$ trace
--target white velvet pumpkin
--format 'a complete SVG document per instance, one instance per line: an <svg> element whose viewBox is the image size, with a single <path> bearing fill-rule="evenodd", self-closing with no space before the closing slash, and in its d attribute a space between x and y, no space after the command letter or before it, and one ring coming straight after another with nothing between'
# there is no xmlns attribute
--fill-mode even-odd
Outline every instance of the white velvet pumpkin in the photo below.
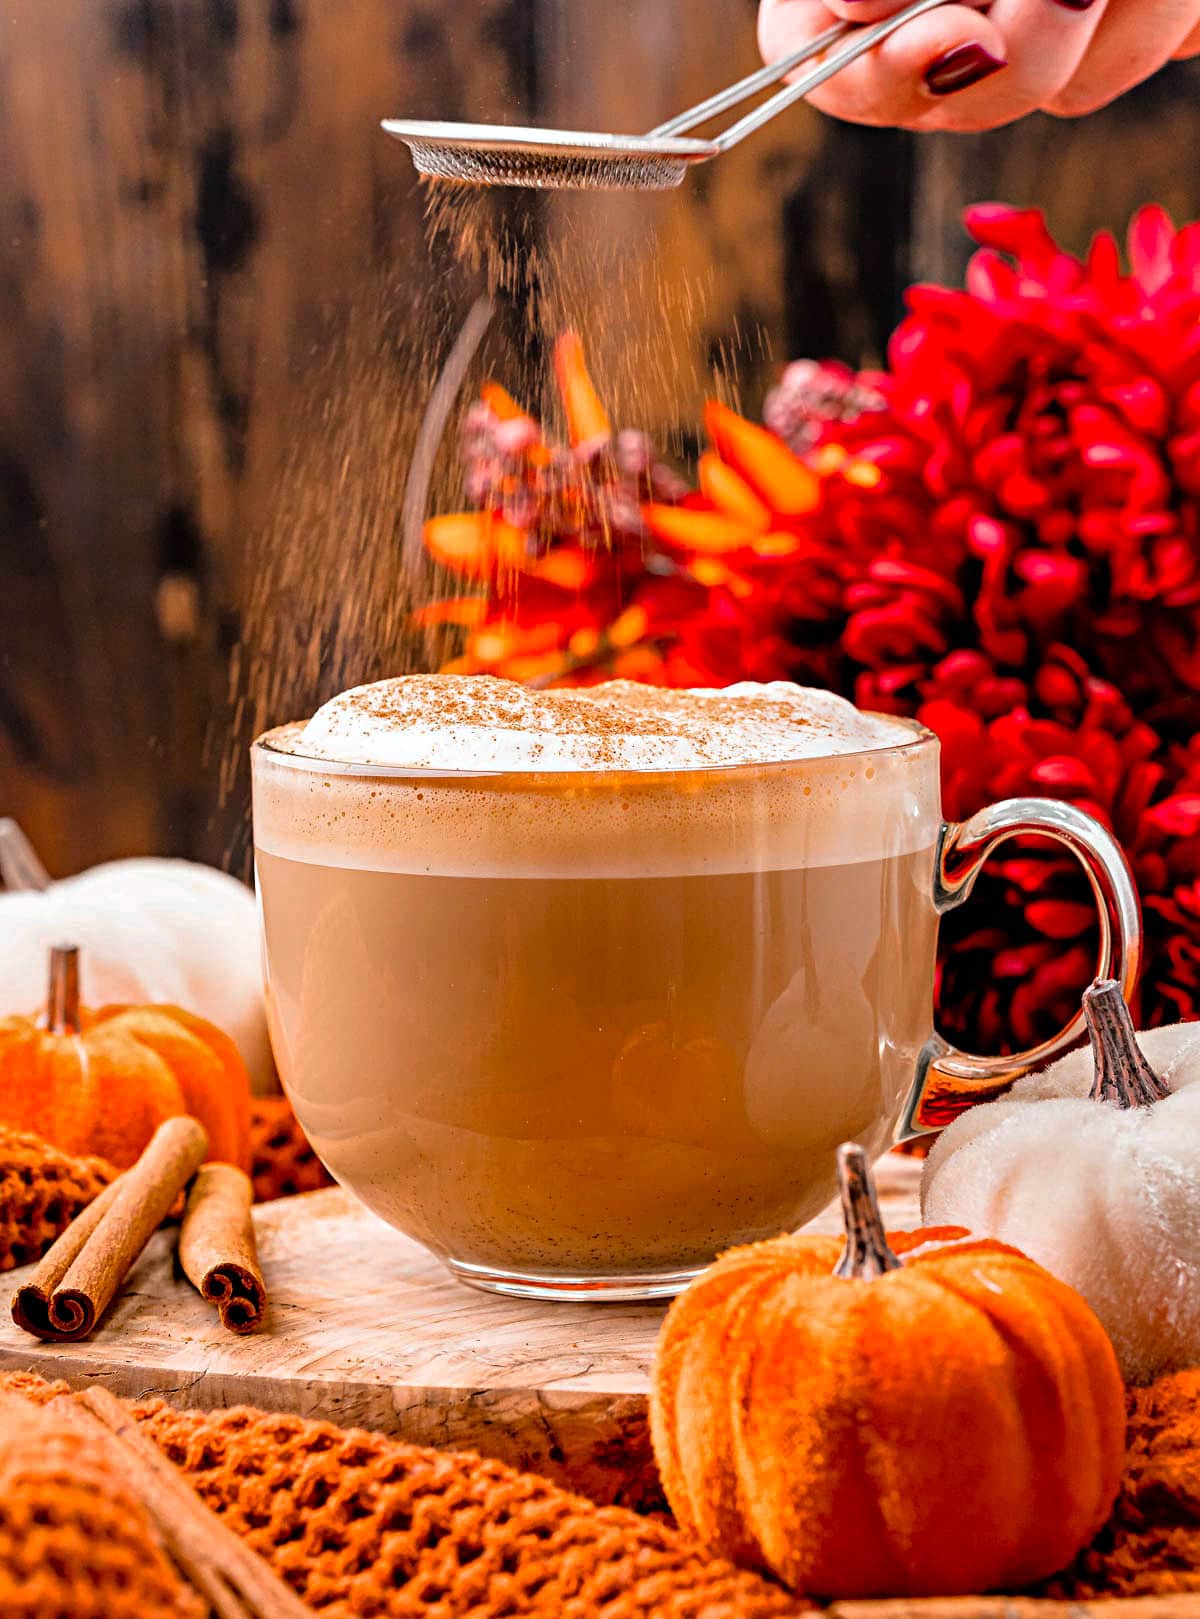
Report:
<svg viewBox="0 0 1200 1619"><path fill-rule="evenodd" d="M1085 1296L1113 1340L1125 1377L1139 1383L1169 1369L1200 1364L1200 1023L1152 1029L1136 1035L1117 985L1097 985L1084 997L1093 1048L1071 1053L1043 1072L1020 1079L1004 1098L966 1111L944 1132L927 1159L922 1188L923 1223L961 1225L1019 1248Z"/></svg>
<svg viewBox="0 0 1200 1619"><path fill-rule="evenodd" d="M253 892L231 877L207 866L171 859L130 859L111 862L39 889L36 885L47 880L24 836L10 822L4 829L3 871L7 881L29 885L0 892L0 1015L29 1012L44 1002L46 961L51 946L67 940L82 947L82 997L88 1005L158 1002L177 1005L213 1021L236 1041L257 1094L278 1089L265 1020L256 907Z"/></svg>

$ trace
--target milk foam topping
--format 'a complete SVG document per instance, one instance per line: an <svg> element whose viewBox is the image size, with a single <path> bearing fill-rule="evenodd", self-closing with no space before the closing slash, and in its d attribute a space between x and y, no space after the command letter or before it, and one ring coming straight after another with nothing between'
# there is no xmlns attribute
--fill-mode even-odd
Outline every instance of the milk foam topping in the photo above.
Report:
<svg viewBox="0 0 1200 1619"><path fill-rule="evenodd" d="M904 744L913 734L900 723L860 712L836 694L781 682L681 691L615 681L588 688L536 691L489 676L414 675L349 690L321 707L296 739L295 750L307 756L343 763L442 770L507 771L675 770L833 757Z"/></svg>
<svg viewBox="0 0 1200 1619"><path fill-rule="evenodd" d="M450 876L557 877L649 877L728 874L859 862L932 849L940 826L937 745L909 746L920 733L904 721L860 713L838 696L785 684L671 692L620 681L584 690L536 692L490 677L417 676L359 688L327 703L311 720L270 732L254 756L254 835L258 851L300 861L372 871Z"/></svg>

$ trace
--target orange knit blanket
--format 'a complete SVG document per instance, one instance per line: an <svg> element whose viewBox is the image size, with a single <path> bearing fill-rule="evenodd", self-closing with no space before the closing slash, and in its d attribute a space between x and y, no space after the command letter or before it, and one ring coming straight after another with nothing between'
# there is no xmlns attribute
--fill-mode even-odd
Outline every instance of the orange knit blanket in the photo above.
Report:
<svg viewBox="0 0 1200 1619"><path fill-rule="evenodd" d="M251 1172L256 1202L266 1202L281 1197L318 1189L333 1184L301 1128L287 1099L283 1095L252 1098L251 1125Z"/></svg>
<svg viewBox="0 0 1200 1619"><path fill-rule="evenodd" d="M186 1619L203 1619L207 1609L186 1587L158 1544L154 1528L141 1502L113 1473L108 1460L85 1435L62 1432L36 1405L0 1396L5 1407L0 1417L0 1614L5 1619Z"/></svg>
<svg viewBox="0 0 1200 1619"><path fill-rule="evenodd" d="M446 1454L362 1431L342 1431L327 1423L245 1409L214 1413L178 1412L155 1400L131 1407L146 1431L211 1507L324 1619L545 1615L580 1619L782 1619L808 1610L765 1580L695 1551L676 1530L617 1507L600 1508L535 1476L471 1456ZM0 1421L0 1615L88 1615L99 1610L70 1605L92 1574L100 1579L140 1532L147 1569L155 1556L130 1506L95 1488L84 1494L18 1468L5 1500L4 1454L17 1446ZM0 1377L0 1387L40 1405L64 1388L21 1373ZM111 1614L151 1619L178 1611L147 1590L144 1607L114 1606Z"/></svg>
<svg viewBox="0 0 1200 1619"><path fill-rule="evenodd" d="M0 1271L35 1262L62 1232L116 1174L115 1168L98 1158L76 1158L59 1151L36 1136L0 1127Z"/></svg>

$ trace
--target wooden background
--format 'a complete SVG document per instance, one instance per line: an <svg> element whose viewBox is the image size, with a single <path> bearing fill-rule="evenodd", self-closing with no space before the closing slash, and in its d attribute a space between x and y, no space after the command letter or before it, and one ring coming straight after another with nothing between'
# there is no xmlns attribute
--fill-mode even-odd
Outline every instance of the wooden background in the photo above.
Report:
<svg viewBox="0 0 1200 1619"><path fill-rule="evenodd" d="M755 63L751 0L51 0L7 0L0 19L0 812L20 816L55 872L138 849L185 853L245 867L245 745L258 725L294 716L351 679L375 677L420 654L404 644L404 612L427 583L399 541L404 468L431 376L479 285L444 241L427 247L420 195L404 153L376 130L387 113L644 128ZM1040 119L981 138L915 137L838 125L802 108L667 198L545 202L514 217L559 256L572 314L594 330L596 297L610 316L597 368L654 428L691 414L712 364L755 406L776 364L792 354L877 359L910 278L960 276L966 252L957 217L964 203L992 198L1045 207L1055 230L1076 248L1100 225L1120 228L1138 202L1158 197L1181 218L1200 214L1200 66L1174 67L1110 110L1073 125Z"/></svg>

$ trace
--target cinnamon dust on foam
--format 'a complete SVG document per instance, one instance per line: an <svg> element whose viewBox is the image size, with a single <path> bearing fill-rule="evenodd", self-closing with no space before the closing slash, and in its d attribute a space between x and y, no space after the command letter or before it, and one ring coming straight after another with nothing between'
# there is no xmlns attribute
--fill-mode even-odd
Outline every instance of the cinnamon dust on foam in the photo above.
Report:
<svg viewBox="0 0 1200 1619"><path fill-rule="evenodd" d="M494 771L539 766L549 771L660 770L764 765L808 759L826 761L911 741L909 727L862 714L832 694L794 687L745 684L720 691L681 691L620 681L584 688L536 691L493 676L414 675L351 690L325 704L304 728L296 749L313 757L362 764Z"/></svg>
<svg viewBox="0 0 1200 1619"><path fill-rule="evenodd" d="M457 678L441 677L421 681L419 703L405 697L412 687L384 684L345 696L345 707L363 716L401 728L419 718L422 725L444 729L463 727L526 730L534 718L553 724L556 734L588 738L586 762L600 767L621 763L619 744L631 738L679 740L681 717L701 718L712 730L745 729L751 721L751 703L744 697L717 695L700 697L689 691L636 685L631 682L608 682L611 700L601 697L597 688L568 693L549 691L533 693L497 677L473 677L469 690ZM754 698L753 717L793 729L809 729L814 722L790 701ZM688 735L698 766L708 762L702 739Z"/></svg>
<svg viewBox="0 0 1200 1619"><path fill-rule="evenodd" d="M572 704L566 728L574 736L586 736L588 744L586 763L598 769L621 768L620 745L633 731L640 737L670 737L677 734L664 715L654 715L651 710L635 717L632 706L620 709L597 702ZM521 728L526 718L519 703L498 693L489 701L482 703L477 685L469 697L450 687L429 688L429 701L422 704L422 723L444 728L485 724ZM413 717L411 706L398 700L373 702L361 693L351 705L375 718L402 724ZM559 711L560 721L566 721L565 705L553 702L553 694L546 693L542 700ZM534 744L534 755L541 751L540 745Z"/></svg>

